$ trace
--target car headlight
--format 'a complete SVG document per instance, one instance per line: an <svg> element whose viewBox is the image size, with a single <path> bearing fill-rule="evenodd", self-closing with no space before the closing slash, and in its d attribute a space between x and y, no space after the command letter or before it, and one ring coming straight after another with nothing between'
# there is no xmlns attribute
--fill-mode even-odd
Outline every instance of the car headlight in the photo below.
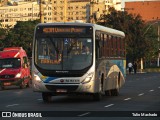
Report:
<svg viewBox="0 0 160 120"><path fill-rule="evenodd" d="M93 77L94 73L92 72L88 74L86 78L82 81L82 85L83 84L90 82Z"/></svg>
<svg viewBox="0 0 160 120"><path fill-rule="evenodd" d="M20 78L21 76L21 72L19 73L17 73L15 77L16 78Z"/></svg>
<svg viewBox="0 0 160 120"><path fill-rule="evenodd" d="M38 75L34 74L34 80L40 82L41 80L41 79Z"/></svg>

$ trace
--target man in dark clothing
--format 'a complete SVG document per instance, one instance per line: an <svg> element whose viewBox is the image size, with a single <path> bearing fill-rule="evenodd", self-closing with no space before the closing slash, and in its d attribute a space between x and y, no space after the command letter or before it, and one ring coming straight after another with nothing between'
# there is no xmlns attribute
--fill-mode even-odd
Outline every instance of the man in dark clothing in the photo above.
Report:
<svg viewBox="0 0 160 120"><path fill-rule="evenodd" d="M135 61L133 64L134 73L136 74L137 72L137 63Z"/></svg>

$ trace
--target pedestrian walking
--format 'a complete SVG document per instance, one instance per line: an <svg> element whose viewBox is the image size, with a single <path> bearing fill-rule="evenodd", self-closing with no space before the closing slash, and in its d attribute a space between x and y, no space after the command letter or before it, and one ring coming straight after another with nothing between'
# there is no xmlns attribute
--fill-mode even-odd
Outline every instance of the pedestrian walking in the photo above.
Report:
<svg viewBox="0 0 160 120"><path fill-rule="evenodd" d="M129 74L131 74L133 65L130 61L128 64L129 72Z"/></svg>
<svg viewBox="0 0 160 120"><path fill-rule="evenodd" d="M135 61L133 64L134 73L136 74L137 72L137 63Z"/></svg>

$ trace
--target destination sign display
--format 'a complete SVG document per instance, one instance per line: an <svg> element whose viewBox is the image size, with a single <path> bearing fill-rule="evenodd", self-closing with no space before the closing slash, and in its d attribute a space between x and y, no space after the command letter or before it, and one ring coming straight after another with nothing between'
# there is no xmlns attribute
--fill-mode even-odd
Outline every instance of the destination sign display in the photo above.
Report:
<svg viewBox="0 0 160 120"><path fill-rule="evenodd" d="M80 27L63 27L65 28L59 27L45 27L47 28L43 28L43 33L86 33L86 28Z"/></svg>
<svg viewBox="0 0 160 120"><path fill-rule="evenodd" d="M42 64L60 64L60 60L53 60L45 59L41 59L40 62Z"/></svg>

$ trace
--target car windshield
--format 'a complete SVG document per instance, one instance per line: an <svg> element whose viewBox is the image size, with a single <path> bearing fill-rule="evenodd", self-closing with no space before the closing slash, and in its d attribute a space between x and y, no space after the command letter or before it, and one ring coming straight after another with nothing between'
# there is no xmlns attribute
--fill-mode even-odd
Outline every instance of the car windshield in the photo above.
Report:
<svg viewBox="0 0 160 120"><path fill-rule="evenodd" d="M21 64L20 58L7 58L5 59L0 59L0 68L18 68L22 65Z"/></svg>
<svg viewBox="0 0 160 120"><path fill-rule="evenodd" d="M35 50L35 62L40 68L50 70L80 70L85 69L85 68L90 66L92 62L92 51L93 46L92 39L90 38L60 38L48 37L44 37L42 38L38 38L36 39Z"/></svg>

